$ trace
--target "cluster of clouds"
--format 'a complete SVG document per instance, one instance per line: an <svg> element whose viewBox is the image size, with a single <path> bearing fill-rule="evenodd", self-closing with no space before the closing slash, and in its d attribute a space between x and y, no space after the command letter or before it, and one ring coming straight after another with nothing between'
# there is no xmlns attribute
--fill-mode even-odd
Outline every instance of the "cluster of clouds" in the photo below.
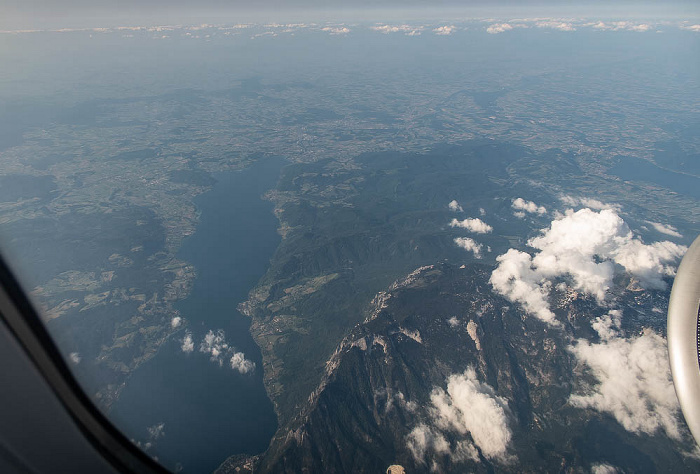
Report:
<svg viewBox="0 0 700 474"><path fill-rule="evenodd" d="M380 25L373 26L369 29L385 34L396 33L402 33L408 36L417 36L421 35L424 28L423 26L414 26L405 24L401 25L396 25L382 24Z"/></svg>
<svg viewBox="0 0 700 474"><path fill-rule="evenodd" d="M570 32L583 29L598 31L625 31L638 32L661 31L670 28L674 28L692 32L700 32L700 24L688 21L666 21L644 22L626 20L612 21L590 20L567 18L516 18L496 20L494 19L465 21L459 24L420 23L402 24L374 24L310 23L262 23L178 25L142 26L123 26L111 28L68 28L34 29L0 30L0 34L24 34L41 32L64 33L86 32L92 34L118 33L126 37L132 37L136 34L147 33L156 38L166 38L177 35L185 36L189 38L210 38L216 35L234 36L242 34L246 31L252 32L251 39L266 36L276 37L283 33L292 34L302 31L313 31L336 35L346 35L353 31L371 30L386 34L397 33L409 36L418 36L425 32L443 36L451 35L458 31L470 29L495 34L503 33L518 29L548 29L557 31Z"/></svg>
<svg viewBox="0 0 700 474"><path fill-rule="evenodd" d="M141 449L146 451L151 449L155 447L157 441L165 436L165 422L161 422L154 425L147 427L146 430L148 434L148 440L144 442L139 441L131 438L131 442Z"/></svg>
<svg viewBox="0 0 700 474"><path fill-rule="evenodd" d="M324 27L320 30L328 33L332 35L345 35L351 32L351 31L348 27L342 26L327 26L329 27Z"/></svg>
<svg viewBox="0 0 700 474"><path fill-rule="evenodd" d="M432 30L436 35L445 36L450 35L458 29L453 25L445 25L436 28Z"/></svg>
<svg viewBox="0 0 700 474"><path fill-rule="evenodd" d="M517 198L512 201L511 207L515 210L514 214L516 217L523 218L526 212L527 213L539 215L543 215L547 214L547 209L543 206L539 206L532 201L527 201L522 198Z"/></svg>
<svg viewBox="0 0 700 474"><path fill-rule="evenodd" d="M231 368L237 371L241 374L246 374L252 372L255 368L255 363L245 358L245 354L234 349L226 340L224 331L220 329L215 332L210 329L203 338L199 346L199 352L208 355L211 361L222 367L226 359ZM181 341L181 350L186 353L194 353L195 345L191 332L186 331L185 335Z"/></svg>
<svg viewBox="0 0 700 474"><path fill-rule="evenodd" d="M669 241L657 242L647 245L634 235L622 218L613 209L594 210L585 208L575 212L571 209L560 215L540 235L529 240L527 245L537 250L534 255L511 248L504 254L497 257L498 265L491 275L490 282L494 290L510 301L520 303L525 311L552 325L558 325L554 315L549 306L548 299L553 280L566 278L574 289L594 297L603 305L617 267L621 267L638 280L641 286L648 289L664 289L666 284L663 278L675 274L673 263L683 255L687 248Z"/></svg>
<svg viewBox="0 0 700 474"><path fill-rule="evenodd" d="M673 384L668 361L666 339L648 329L639 335L629 338L624 338L621 329L621 312L612 309L608 314L595 319L592 324L600 339L599 343L592 343L582 338L569 348L579 362L596 381L595 385L585 388L584 392L571 395L568 403L580 408L588 408L612 415L624 428L633 433L652 435L661 429L670 437L680 441L681 435L678 419L679 407Z"/></svg>
<svg viewBox="0 0 700 474"><path fill-rule="evenodd" d="M431 403L428 409L430 424L422 423L416 426L407 437L407 445L416 461L424 462L428 454L448 455L453 462L473 461L480 462L480 452L483 457L493 461L508 462L511 458L507 451L513 434L509 426L510 411L506 399L497 395L491 386L479 381L474 368L468 368L464 373L448 376L446 390L440 387L435 388L431 393ZM447 435L455 441L448 441Z"/></svg>
<svg viewBox="0 0 700 474"><path fill-rule="evenodd" d="M492 227L479 218L468 218L461 220L453 218L450 223L450 227L464 229L470 233L481 234L491 233L493 229ZM454 243L458 246L473 253L475 258L480 259L482 256L483 245L471 238L467 237L458 237L454 239ZM449 209L454 212L465 212L457 200L452 200L448 205ZM486 213L484 209L480 208L480 213L482 216ZM487 247L487 251L491 251L490 247Z"/></svg>
<svg viewBox="0 0 700 474"><path fill-rule="evenodd" d="M149 439L153 441L157 440L165 436L165 422L160 423L156 424L147 428L147 431L149 435Z"/></svg>
<svg viewBox="0 0 700 474"><path fill-rule="evenodd" d="M700 25L690 23L686 21L682 22L644 22L623 20L621 21L602 21L598 20L594 21L579 19L535 18L528 18L524 19L514 19L506 21L494 22L486 27L486 32L490 34L497 34L507 32L516 29L526 29L530 28L549 29L560 31L569 32L575 31L579 29L590 29L600 31L624 31L637 32L660 31L668 27L677 28L690 31L700 32Z"/></svg>

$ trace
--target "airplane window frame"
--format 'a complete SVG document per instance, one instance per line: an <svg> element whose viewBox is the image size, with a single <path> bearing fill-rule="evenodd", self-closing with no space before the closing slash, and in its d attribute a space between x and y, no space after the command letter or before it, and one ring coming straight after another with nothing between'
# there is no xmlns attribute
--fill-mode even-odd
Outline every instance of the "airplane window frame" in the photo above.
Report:
<svg viewBox="0 0 700 474"><path fill-rule="evenodd" d="M24 290L14 275L5 258L0 253L0 318L5 324L11 334L19 343L85 438L107 462L120 472L130 472L148 474L162 474L170 472L131 442L93 403L77 381Z"/></svg>

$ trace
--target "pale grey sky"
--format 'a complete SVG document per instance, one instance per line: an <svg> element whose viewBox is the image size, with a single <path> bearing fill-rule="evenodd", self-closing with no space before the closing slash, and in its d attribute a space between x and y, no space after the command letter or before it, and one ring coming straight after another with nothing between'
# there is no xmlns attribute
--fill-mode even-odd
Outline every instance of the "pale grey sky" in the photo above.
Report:
<svg viewBox="0 0 700 474"><path fill-rule="evenodd" d="M417 18L425 16L439 17L459 14L477 17L550 16L581 16L683 18L700 16L700 2L696 0L609 0L605 2L573 0L0 0L0 28L9 29L44 27L61 27L116 26L120 24L156 24L196 22L202 20L236 21L240 19L265 21L315 19L372 19L376 17Z"/></svg>

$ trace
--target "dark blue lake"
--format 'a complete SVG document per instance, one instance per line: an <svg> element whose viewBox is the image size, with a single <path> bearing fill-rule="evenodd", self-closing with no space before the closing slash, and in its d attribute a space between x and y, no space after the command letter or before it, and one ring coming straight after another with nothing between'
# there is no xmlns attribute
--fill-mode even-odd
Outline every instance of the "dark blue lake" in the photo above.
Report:
<svg viewBox="0 0 700 474"><path fill-rule="evenodd" d="M621 157L613 167L608 170L608 173L619 177L625 180L649 182L669 189L678 193L683 194L695 198L700 198L700 179L690 175L676 172L661 168L648 161L631 157Z"/></svg>
<svg viewBox="0 0 700 474"><path fill-rule="evenodd" d="M283 163L282 159L265 159L242 171L217 174L214 189L194 200L202 214L196 233L186 240L178 254L179 258L195 265L197 276L190 296L177 305L192 335L194 350L187 354L181 349L184 330L162 347L156 356L133 373L110 415L130 437L142 443L152 442L146 452L157 457L166 467L191 472L211 472L231 454L255 454L265 450L278 424L273 407L263 387L261 355L249 332L250 320L235 309L263 275L280 240L272 204L260 196L276 184ZM223 330L228 344L256 364L254 372L243 374L231 368L229 351L223 358L221 366L199 351L200 343L209 330ZM162 436L150 434L147 429L163 423Z"/></svg>

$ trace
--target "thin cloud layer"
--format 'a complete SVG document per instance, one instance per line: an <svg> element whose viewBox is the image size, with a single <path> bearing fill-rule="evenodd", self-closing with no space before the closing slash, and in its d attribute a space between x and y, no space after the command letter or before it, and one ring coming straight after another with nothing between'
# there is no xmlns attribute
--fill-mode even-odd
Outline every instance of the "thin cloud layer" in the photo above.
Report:
<svg viewBox="0 0 700 474"><path fill-rule="evenodd" d="M462 228L467 230L470 232L479 234L490 233L494 229L479 218L468 218L461 221L454 219L450 222L450 226L453 227Z"/></svg>
<svg viewBox="0 0 700 474"><path fill-rule="evenodd" d="M533 255L514 249L496 258L499 264L492 273L490 282L494 290L511 301L520 303L527 312L549 323L556 325L553 314L549 308L548 297L553 279L566 278L574 288L597 299L602 304L611 285L616 266L620 266L639 281L644 288L663 289L667 286L662 278L675 274L675 269L671 264L684 254L687 248L668 241L658 242L647 245L634 235L624 221L615 211L608 209L597 212L586 208L578 211L568 210L564 215L553 221L548 229L544 229L541 235L529 240L527 245L539 251Z"/></svg>
<svg viewBox="0 0 700 474"><path fill-rule="evenodd" d="M645 221L650 225L658 232L667 235L679 238L682 238L682 236L674 226L668 225L663 224L650 221Z"/></svg>
<svg viewBox="0 0 700 474"><path fill-rule="evenodd" d="M497 395L491 386L478 380L474 368L469 368L462 374L454 374L448 377L446 390L440 387L435 388L431 394L431 405L428 409L432 424L421 423L412 430L407 439L407 446L417 461L424 462L427 454L448 454L452 460L457 462L469 460L479 462L479 453L490 460L505 462L509 460L508 449L513 434L508 425L508 404L506 399ZM449 432L451 440L457 438L452 445L445 437Z"/></svg>
<svg viewBox="0 0 700 474"><path fill-rule="evenodd" d="M568 348L596 381L595 385L571 396L569 402L578 408L589 408L612 415L624 428L633 433L652 435L661 429L671 438L681 440L681 434L678 419L679 407L672 381L668 360L666 340L648 328L641 335L626 339L620 334L620 313L612 311L607 315L596 319L591 326L598 332L601 342L593 344L584 339L579 339L576 344Z"/></svg>

